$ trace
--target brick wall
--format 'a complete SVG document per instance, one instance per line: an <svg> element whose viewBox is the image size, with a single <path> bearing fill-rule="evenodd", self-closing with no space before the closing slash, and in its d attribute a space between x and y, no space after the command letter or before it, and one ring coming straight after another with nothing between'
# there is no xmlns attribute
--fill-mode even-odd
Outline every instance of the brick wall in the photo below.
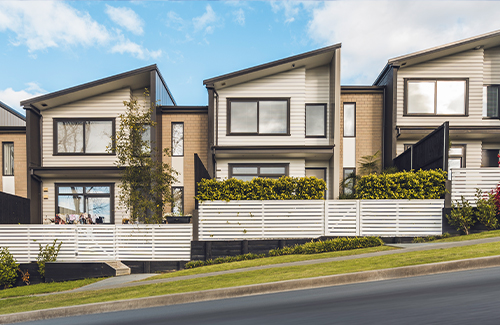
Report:
<svg viewBox="0 0 500 325"><path fill-rule="evenodd" d="M14 166L15 188L15 194L23 197L27 197L27 177L26 154L26 133L0 133L0 154L2 157L0 160L0 168L3 168L3 155L1 143L4 142L14 142ZM0 192L3 188L2 177L1 177L3 173L0 173Z"/></svg>
<svg viewBox="0 0 500 325"><path fill-rule="evenodd" d="M176 114L163 114L162 125L162 142L163 148L167 148L171 149L171 122L184 122L184 163L183 167L184 171L184 210L185 214L191 214L195 207L195 202L194 198L195 194L194 173L194 153L198 155L206 167L207 165L208 127L208 115L201 113L180 113ZM171 163L171 157L164 157L164 162Z"/></svg>

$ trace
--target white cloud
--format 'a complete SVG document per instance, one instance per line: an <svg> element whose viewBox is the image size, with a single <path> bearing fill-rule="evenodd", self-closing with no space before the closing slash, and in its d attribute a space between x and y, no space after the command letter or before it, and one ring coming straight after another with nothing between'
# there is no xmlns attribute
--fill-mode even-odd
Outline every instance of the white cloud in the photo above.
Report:
<svg viewBox="0 0 500 325"><path fill-rule="evenodd" d="M133 42L122 35L120 35L119 40L116 44L111 47L111 53L118 53L122 54L124 53L128 53L137 58L143 60L151 58L155 59L159 58L162 54L162 50L151 51L138 44Z"/></svg>
<svg viewBox="0 0 500 325"><path fill-rule="evenodd" d="M319 5L317 1L271 1L270 4L273 12L278 13L283 10L285 18L284 22L288 24L294 22L299 15L304 12L308 13Z"/></svg>
<svg viewBox="0 0 500 325"><path fill-rule="evenodd" d="M371 84L390 58L417 51L495 30L500 28L500 23L497 18L500 11L500 2L490 1L432 1L427 2L415 1L336 1L325 2L322 6L312 9L312 17L308 27L309 37L324 46L342 42L342 84Z"/></svg>
<svg viewBox="0 0 500 325"><path fill-rule="evenodd" d="M240 10L233 11L234 18L235 19L233 20L242 26L246 25L245 24L245 13L243 9L241 8L238 9Z"/></svg>
<svg viewBox="0 0 500 325"><path fill-rule="evenodd" d="M215 26L219 19L210 5L206 5L206 12L202 15L198 17L193 18L193 24L195 31L197 31L204 30L206 34L211 34L214 30L216 26Z"/></svg>
<svg viewBox="0 0 500 325"><path fill-rule="evenodd" d="M144 22L132 9L124 7L113 7L106 4L106 12L112 21L124 28L137 35L142 35L144 32L143 28Z"/></svg>
<svg viewBox="0 0 500 325"><path fill-rule="evenodd" d="M167 14L167 27L170 27L178 31L182 31L186 26L187 24L184 20L180 15L173 11L169 11Z"/></svg>
<svg viewBox="0 0 500 325"><path fill-rule="evenodd" d="M28 87L22 90L16 91L12 88L8 88L4 90L0 90L0 100L9 106L15 109L23 114L25 114L23 110L20 106L20 101L24 100L44 94L46 91L40 88L38 84L31 82L27 84Z"/></svg>

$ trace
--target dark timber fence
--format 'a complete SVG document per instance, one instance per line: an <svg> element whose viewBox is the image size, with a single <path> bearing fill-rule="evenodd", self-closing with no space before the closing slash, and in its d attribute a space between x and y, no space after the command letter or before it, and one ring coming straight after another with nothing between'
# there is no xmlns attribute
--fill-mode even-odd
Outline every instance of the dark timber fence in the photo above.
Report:
<svg viewBox="0 0 500 325"><path fill-rule="evenodd" d="M30 200L19 196L8 194L9 193L0 192L0 224L30 224Z"/></svg>

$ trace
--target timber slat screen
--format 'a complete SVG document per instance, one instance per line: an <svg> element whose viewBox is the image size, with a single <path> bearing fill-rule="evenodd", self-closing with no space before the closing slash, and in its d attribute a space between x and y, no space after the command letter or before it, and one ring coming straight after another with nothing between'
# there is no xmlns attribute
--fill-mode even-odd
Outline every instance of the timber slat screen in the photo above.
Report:
<svg viewBox="0 0 500 325"><path fill-rule="evenodd" d="M199 240L227 240L283 238L312 238L324 236L417 236L438 235L442 234L442 210L444 206L444 200L316 200L266 201L207 201L200 204L199 213Z"/></svg>
<svg viewBox="0 0 500 325"><path fill-rule="evenodd" d="M475 199L476 189L478 188L482 190L483 194L490 192L497 187L500 182L500 168L494 167L489 168L455 168L451 169L452 179L451 177L452 183L451 198L453 202L461 199L461 196L468 200L471 205L475 206Z"/></svg>
<svg viewBox="0 0 500 325"><path fill-rule="evenodd" d="M9 251L13 254L17 261L23 263L35 261L39 251L39 243L43 246L53 243L54 239L62 243L61 249L58 255L57 261L109 261L118 260L141 261L189 261L192 236L192 224L166 225L103 225L95 226L73 225L0 225L0 247L8 247Z"/></svg>

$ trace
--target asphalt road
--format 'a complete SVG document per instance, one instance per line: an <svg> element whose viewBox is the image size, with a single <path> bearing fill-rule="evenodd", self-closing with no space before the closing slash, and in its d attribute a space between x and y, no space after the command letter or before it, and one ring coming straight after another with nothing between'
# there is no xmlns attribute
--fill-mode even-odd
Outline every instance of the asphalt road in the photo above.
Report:
<svg viewBox="0 0 500 325"><path fill-rule="evenodd" d="M286 292L229 299L109 313L46 320L21 324L53 325L66 324L76 325L85 324L139 324L143 325L156 324L218 324L274 324L397 324L500 324L500 267L409 278Z"/></svg>

